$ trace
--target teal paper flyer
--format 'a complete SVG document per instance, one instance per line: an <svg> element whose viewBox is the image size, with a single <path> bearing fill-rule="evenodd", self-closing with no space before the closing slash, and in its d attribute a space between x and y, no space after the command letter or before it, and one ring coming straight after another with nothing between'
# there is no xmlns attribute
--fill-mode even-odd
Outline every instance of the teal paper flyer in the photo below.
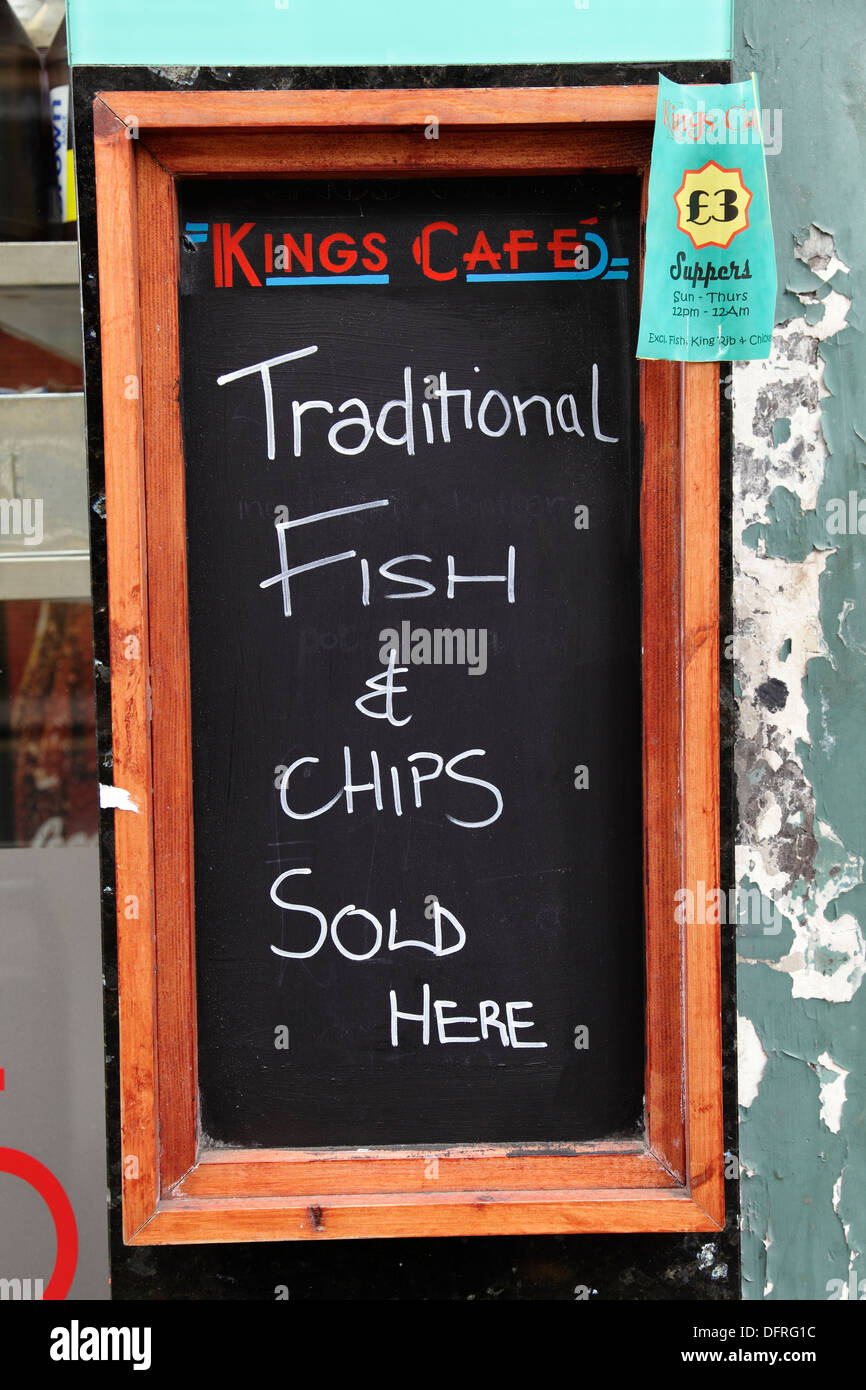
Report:
<svg viewBox="0 0 866 1390"><path fill-rule="evenodd" d="M637 358L695 361L763 359L770 354L777 284L760 109L756 79L726 85L682 86L660 77L650 173L642 302Z"/></svg>

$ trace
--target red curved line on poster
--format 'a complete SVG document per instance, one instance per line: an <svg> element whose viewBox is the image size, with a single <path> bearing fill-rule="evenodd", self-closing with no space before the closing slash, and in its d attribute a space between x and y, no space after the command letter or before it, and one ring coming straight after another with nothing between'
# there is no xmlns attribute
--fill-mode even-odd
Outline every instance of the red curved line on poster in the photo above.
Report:
<svg viewBox="0 0 866 1390"><path fill-rule="evenodd" d="M48 1168L33 1156L12 1148L0 1147L0 1171L11 1173L26 1182L38 1192L50 1210L55 1228L57 1243L57 1254L51 1278L43 1296L43 1300L64 1300L69 1292L76 1270L78 1254L78 1238L76 1221L70 1201L60 1182Z"/></svg>

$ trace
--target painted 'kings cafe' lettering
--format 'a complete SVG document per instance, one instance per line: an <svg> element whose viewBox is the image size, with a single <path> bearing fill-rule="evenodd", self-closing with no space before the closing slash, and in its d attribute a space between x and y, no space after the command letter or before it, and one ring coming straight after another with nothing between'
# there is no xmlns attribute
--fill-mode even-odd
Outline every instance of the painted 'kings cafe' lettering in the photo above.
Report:
<svg viewBox="0 0 866 1390"><path fill-rule="evenodd" d="M450 221L440 220L423 225L411 241L409 261L427 281L442 282L460 279L466 282L628 280L629 259L611 255L604 237L590 228L598 225L598 217L590 217L571 227L556 227L543 234L529 228L510 229L504 239L480 228L462 229ZM339 229L323 235L309 231L257 233L254 220L234 225L229 222L186 222L183 238L188 245L211 243L214 288L231 289L237 285L263 287L298 284L389 284L389 264L393 254L384 232L372 230L359 235Z"/></svg>

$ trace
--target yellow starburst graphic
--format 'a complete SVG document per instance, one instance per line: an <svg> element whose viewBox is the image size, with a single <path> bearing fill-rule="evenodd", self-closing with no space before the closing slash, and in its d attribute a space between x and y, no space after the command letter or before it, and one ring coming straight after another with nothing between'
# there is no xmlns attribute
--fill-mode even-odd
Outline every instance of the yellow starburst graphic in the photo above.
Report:
<svg viewBox="0 0 866 1390"><path fill-rule="evenodd" d="M678 210L677 227L688 236L697 249L707 246L728 247L735 236L748 227L748 208L753 195L743 182L741 170L723 168L711 160L699 169L685 171L682 184L673 197Z"/></svg>

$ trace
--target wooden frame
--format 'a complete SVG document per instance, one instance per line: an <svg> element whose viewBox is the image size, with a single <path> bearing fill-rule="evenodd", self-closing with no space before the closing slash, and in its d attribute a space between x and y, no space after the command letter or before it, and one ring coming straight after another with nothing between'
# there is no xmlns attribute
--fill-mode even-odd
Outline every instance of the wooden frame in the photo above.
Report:
<svg viewBox="0 0 866 1390"><path fill-rule="evenodd" d="M176 176L296 176L470 174L610 168L647 173L656 87L578 89L100 93L94 103L108 542L114 777L136 809L115 811L124 1239L134 1244L343 1237L611 1231L713 1231L724 1225L719 949L718 928L675 924L675 893L681 886L719 883L718 774L718 375L716 366L645 361L640 368L644 461L642 492L647 1040L645 1141L499 1148L485 1144L421 1151L202 1149L197 1113L189 666L185 623L186 570L184 476L179 405ZM441 125L437 142L420 138L432 111ZM434 1153L439 1161L435 1184L424 1174Z"/></svg>

